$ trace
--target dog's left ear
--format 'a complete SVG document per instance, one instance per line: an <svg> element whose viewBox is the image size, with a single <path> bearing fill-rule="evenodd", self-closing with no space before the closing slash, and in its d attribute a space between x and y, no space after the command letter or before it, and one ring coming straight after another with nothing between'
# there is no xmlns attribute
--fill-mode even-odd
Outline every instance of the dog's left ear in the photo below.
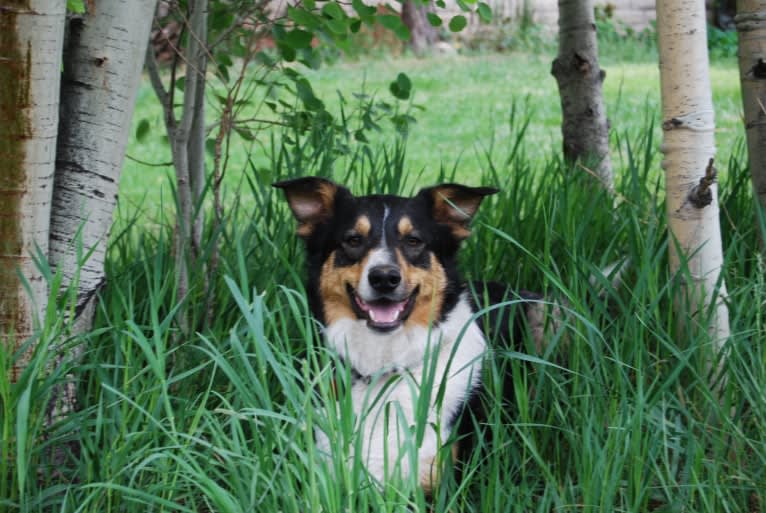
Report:
<svg viewBox="0 0 766 513"><path fill-rule="evenodd" d="M310 236L316 225L332 217L335 209L336 197L340 191L351 192L329 180L318 177L306 177L282 181L272 184L272 186L283 190L286 196L289 205L299 225L297 231L298 235L305 238Z"/></svg>
<svg viewBox="0 0 766 513"><path fill-rule="evenodd" d="M497 193L499 189L488 187L471 187L458 184L449 183L439 185L421 190L418 195L424 195L431 199L433 216L437 222L449 225L454 236L461 240L466 238L470 235L469 224L477 211L484 197Z"/></svg>

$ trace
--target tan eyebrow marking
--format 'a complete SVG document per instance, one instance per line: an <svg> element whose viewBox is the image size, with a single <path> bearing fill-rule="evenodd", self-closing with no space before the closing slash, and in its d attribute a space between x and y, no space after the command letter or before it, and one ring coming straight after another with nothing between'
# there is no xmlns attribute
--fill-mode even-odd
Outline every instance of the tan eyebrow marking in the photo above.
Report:
<svg viewBox="0 0 766 513"><path fill-rule="evenodd" d="M358 218L354 227L354 230L361 235L365 237L368 236L371 228L371 223L369 219L366 215L363 215Z"/></svg>
<svg viewBox="0 0 766 513"><path fill-rule="evenodd" d="M407 216L403 216L399 221L397 226L400 236L404 236L412 232L414 228L412 224L411 219Z"/></svg>

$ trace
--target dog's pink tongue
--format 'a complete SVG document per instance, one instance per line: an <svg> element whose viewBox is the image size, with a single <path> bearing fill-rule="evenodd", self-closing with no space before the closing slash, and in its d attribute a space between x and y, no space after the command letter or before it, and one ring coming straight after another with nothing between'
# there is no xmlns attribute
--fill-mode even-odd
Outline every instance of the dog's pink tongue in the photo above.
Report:
<svg viewBox="0 0 766 513"><path fill-rule="evenodd" d="M405 305L406 301L398 303L394 303L387 305L369 305L368 313L372 321L378 323L392 323L398 320L399 316Z"/></svg>

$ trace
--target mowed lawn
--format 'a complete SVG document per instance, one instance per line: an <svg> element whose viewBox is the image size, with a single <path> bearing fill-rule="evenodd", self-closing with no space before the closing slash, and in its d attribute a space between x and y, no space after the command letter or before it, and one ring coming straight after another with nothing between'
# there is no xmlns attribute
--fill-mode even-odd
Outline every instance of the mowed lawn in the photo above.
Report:
<svg viewBox="0 0 766 513"><path fill-rule="evenodd" d="M560 104L556 83L549 70L555 55L546 50L539 53L434 56L424 59L408 57L367 59L324 66L318 71L301 68L331 112L339 113L338 92L353 106L355 93L362 92L392 104L398 103L389 92L388 85L401 72L407 73L413 84L412 114L417 120L409 132L405 167L414 173L425 170L424 179L436 175L441 164L450 169L457 165L457 176L468 183L486 166L485 151L494 145L496 152L511 142L508 118L514 103L532 117L523 143L528 159L541 166L561 149ZM660 145L660 90L658 63L645 57L641 62L625 62L614 57L603 60L602 66L607 72L604 89L612 132L615 166L619 170L623 163L617 150L616 138L641 132L649 121L654 123L655 145ZM712 62L711 69L717 128L718 163L725 163L744 136L740 91L736 60ZM145 162L158 164L170 162L170 151L165 138L161 112L147 79L139 91L128 155ZM149 211L162 201L166 205L172 201L167 175L173 171L169 166L147 166L128 158L125 164L120 191L123 212L131 212L140 202ZM225 183L228 188L235 186L248 171L248 157L257 167L268 168L269 139L273 131L266 129L258 132L254 144L234 138ZM391 144L396 138L391 123L382 123L383 132L372 138L372 144ZM135 139L135 128L143 118L151 122L152 130L141 142ZM406 110L408 102L399 102L401 109ZM208 111L209 123L215 120Z"/></svg>

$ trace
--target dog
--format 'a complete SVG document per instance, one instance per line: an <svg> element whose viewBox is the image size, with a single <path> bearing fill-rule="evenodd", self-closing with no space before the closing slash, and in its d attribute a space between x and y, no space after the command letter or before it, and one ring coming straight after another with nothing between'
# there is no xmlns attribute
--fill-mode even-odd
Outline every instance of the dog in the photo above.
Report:
<svg viewBox="0 0 766 513"><path fill-rule="evenodd" d="M463 283L458 268L458 255L462 242L470 236L470 223L483 200L499 190L450 183L424 188L411 198L388 195L354 196L349 189L321 177L306 177L274 183L274 187L281 189L298 224L296 233L305 243L308 276L306 288L311 311L322 326L326 343L351 370L350 394L362 438L360 455L369 473L382 483L396 472L405 477L415 473L421 486L429 493L439 482L440 449L447 440L459 439L472 428L471 422L459 422L465 412L475 407L482 387L484 361L494 342L512 350L521 348L525 330L539 347L544 336L545 318L540 295L522 291L516 294L501 284L490 282ZM404 455L408 429L415 424L416 414L426 411L427 425L414 450L415 458ZM329 452L330 443L325 433L317 432L318 446ZM513 304L514 308L496 308L503 305ZM458 445L452 444L454 458Z"/></svg>

